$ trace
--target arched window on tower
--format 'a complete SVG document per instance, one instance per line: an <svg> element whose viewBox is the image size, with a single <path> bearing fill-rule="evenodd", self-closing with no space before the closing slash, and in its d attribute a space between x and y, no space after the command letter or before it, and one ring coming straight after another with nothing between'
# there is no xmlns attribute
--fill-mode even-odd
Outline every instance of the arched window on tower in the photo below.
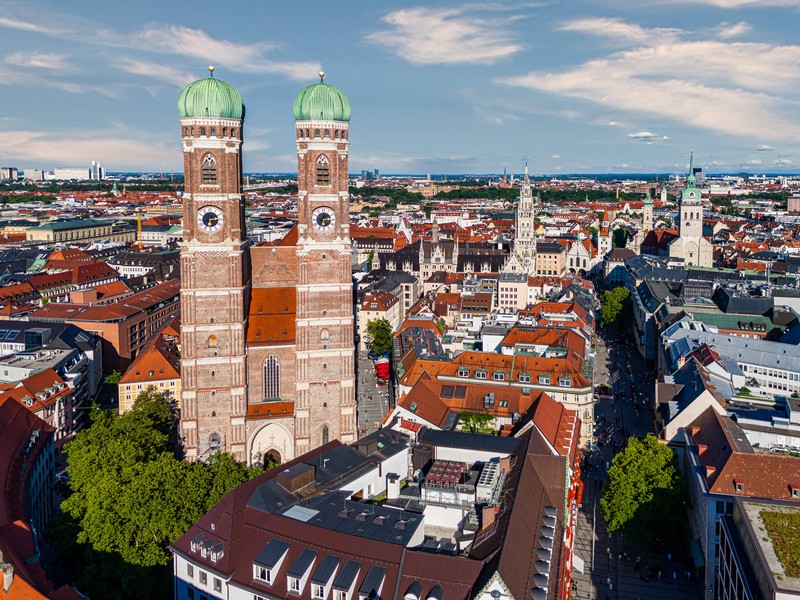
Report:
<svg viewBox="0 0 800 600"><path fill-rule="evenodd" d="M212 335L208 338L207 342L209 348L217 348L218 346L218 340L217 336L213 335Z"/></svg>
<svg viewBox="0 0 800 600"><path fill-rule="evenodd" d="M275 355L269 355L266 359L264 365L264 393L265 399L271 399L280 398L280 367L278 359Z"/></svg>
<svg viewBox="0 0 800 600"><path fill-rule="evenodd" d="M202 183L207 184L213 184L217 182L217 167L215 158L211 154L207 154L203 159L202 164Z"/></svg>
<svg viewBox="0 0 800 600"><path fill-rule="evenodd" d="M329 428L327 425L323 425L322 429L321 430L321 444L327 444L329 441Z"/></svg>
<svg viewBox="0 0 800 600"><path fill-rule="evenodd" d="M328 159L325 155L320 155L316 164L316 185L321 186L325 186L330 185L330 167Z"/></svg>

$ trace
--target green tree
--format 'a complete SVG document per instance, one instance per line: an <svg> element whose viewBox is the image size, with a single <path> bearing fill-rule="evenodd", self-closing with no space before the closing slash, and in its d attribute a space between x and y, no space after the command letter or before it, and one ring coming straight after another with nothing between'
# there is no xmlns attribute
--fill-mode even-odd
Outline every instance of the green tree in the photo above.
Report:
<svg viewBox="0 0 800 600"><path fill-rule="evenodd" d="M640 546L654 542L667 547L674 546L680 539L681 522L686 501L674 451L651 434L642 440L634 437L630 438L624 451L614 457L600 503L609 531L620 531L629 539Z"/></svg>
<svg viewBox="0 0 800 600"><path fill-rule="evenodd" d="M62 503L63 514L56 519L53 531L54 545L61 555L76 562L77 582L94 598L112 598L103 587L112 580L135 582L137 577L152 577L153 589L140 592L135 586L130 588L130 597L160 598L169 596L168 566L171 557L166 548L233 488L263 471L238 464L232 455L224 453L215 454L205 463L190 463L179 459L173 444L176 420L174 409L154 387L139 395L131 410L120 415L112 411L96 411L92 425L78 434L65 448L70 485L69 495ZM110 589L121 590L118 584Z"/></svg>
<svg viewBox="0 0 800 600"><path fill-rule="evenodd" d="M477 413L464 411L460 413L460 420L463 429L472 431L473 432L487 432L494 431L494 429L491 425L495 419L493 416L487 413Z"/></svg>
<svg viewBox="0 0 800 600"><path fill-rule="evenodd" d="M391 352L393 335L393 329L390 323L386 319L380 318L368 321L366 329L365 336L370 343L370 350L377 355L386 354Z"/></svg>
<svg viewBox="0 0 800 600"><path fill-rule="evenodd" d="M117 385L120 381L122 377L122 373L118 370L114 369L110 374L105 377L104 382L106 384L113 385Z"/></svg>
<svg viewBox="0 0 800 600"><path fill-rule="evenodd" d="M630 314L630 292L626 287L620 286L604 292L601 298L601 314L600 323L601 327L608 327L614 325L623 320Z"/></svg>

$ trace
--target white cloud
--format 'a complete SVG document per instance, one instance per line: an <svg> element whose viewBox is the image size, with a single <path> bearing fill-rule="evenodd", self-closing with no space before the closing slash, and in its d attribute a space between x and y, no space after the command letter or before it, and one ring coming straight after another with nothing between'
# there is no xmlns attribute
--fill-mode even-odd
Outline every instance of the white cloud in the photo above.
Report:
<svg viewBox="0 0 800 600"><path fill-rule="evenodd" d="M726 39L730 39L735 37L739 37L748 33L752 30L750 24L744 21L740 21L740 22L732 24L725 22L721 23L716 29L716 33L719 38Z"/></svg>
<svg viewBox="0 0 800 600"><path fill-rule="evenodd" d="M659 137L651 132L645 131L639 131L641 132L631 133L627 134L627 137L632 138L638 141L646 141L656 139Z"/></svg>
<svg viewBox="0 0 800 600"><path fill-rule="evenodd" d="M745 164L757 166L762 164L762 161L757 159L752 159L746 162L748 163Z"/></svg>
<svg viewBox="0 0 800 600"><path fill-rule="evenodd" d="M280 62L269 59L265 54L276 46L268 42L246 44L215 38L204 31L183 26L151 24L130 36L124 44L129 47L159 53L188 56L225 66L234 72L251 73L266 73L282 75L294 80L307 80L313 78L320 70L321 66L319 62Z"/></svg>
<svg viewBox="0 0 800 600"><path fill-rule="evenodd" d="M561 156L557 154L555 154L551 156L551 160L552 159L556 160L561 159Z"/></svg>
<svg viewBox="0 0 800 600"><path fill-rule="evenodd" d="M466 13L466 8L438 8L414 7L390 12L381 19L391 28L368 34L365 38L368 42L383 46L414 65L453 64L491 64L522 50L523 46L513 40L507 29L507 21L481 18Z"/></svg>
<svg viewBox="0 0 800 600"><path fill-rule="evenodd" d="M56 53L32 52L15 52L5 57L4 62L9 64L26 68L36 68L64 70L70 68L67 64L65 55Z"/></svg>
<svg viewBox="0 0 800 600"><path fill-rule="evenodd" d="M0 17L0 27L11 28L41 33L55 38L102 47L178 56L185 56L224 66L234 72L273 74L296 80L309 80L314 78L321 68L319 61L278 61L267 56L268 52L275 50L276 44L264 41L250 44L241 43L214 37L203 30L183 26L152 23L133 33L122 32L98 24L90 20L64 15L64 20L69 23L69 29L59 29L16 19ZM110 56L110 59L129 60L134 68L136 60L130 57ZM154 79L163 79L164 70L153 70ZM52 14L48 16L52 22L58 15Z"/></svg>
<svg viewBox="0 0 800 600"><path fill-rule="evenodd" d="M185 71L181 71L170 66L143 60L139 60L131 58L122 58L115 62L117 67L126 72L132 74L146 76L174 85L178 87L182 87L199 77L197 75Z"/></svg>
<svg viewBox="0 0 800 600"><path fill-rule="evenodd" d="M763 145L758 145L756 148L757 151L762 152L769 152L775 149L771 146L762 144Z"/></svg>
<svg viewBox="0 0 800 600"><path fill-rule="evenodd" d="M680 30L663 28L653 29L647 29L637 25L613 18L597 17L591 17L565 22L558 28L562 31L575 32L610 38L621 41L645 42L658 35L662 40L666 37L672 37L680 33Z"/></svg>
<svg viewBox="0 0 800 600"><path fill-rule="evenodd" d="M779 158L774 161L773 164L777 166L788 166L793 164L791 160L786 158Z"/></svg>
<svg viewBox="0 0 800 600"><path fill-rule="evenodd" d="M606 124L609 126L614 127L619 125L619 122L617 121L611 120Z"/></svg>
<svg viewBox="0 0 800 600"><path fill-rule="evenodd" d="M664 3L675 4L695 4L715 6L719 8L730 9L735 9L751 7L763 8L768 6L773 7L800 7L800 0L665 0Z"/></svg>
<svg viewBox="0 0 800 600"><path fill-rule="evenodd" d="M794 107L797 87L800 83L800 46L718 41L682 41L678 39L666 43L654 38L652 44L613 53L607 57L592 60L558 73L536 72L500 80L507 84L583 100L619 110L625 110L663 117L704 129L763 138L767 135L783 139L800 137L800 124Z"/></svg>
<svg viewBox="0 0 800 600"><path fill-rule="evenodd" d="M179 150L175 149L174 144L164 145L133 130L113 128L111 130L95 131L78 130L59 132L20 130L0 131L0 155L8 156L19 162L24 161L43 168L51 168L57 165L77 165L88 164L99 157L108 169L151 169L155 165L163 165L170 170L179 170L182 159Z"/></svg>
<svg viewBox="0 0 800 600"><path fill-rule="evenodd" d="M40 33L53 33L53 30L32 22L6 17L0 16L0 27L25 31Z"/></svg>

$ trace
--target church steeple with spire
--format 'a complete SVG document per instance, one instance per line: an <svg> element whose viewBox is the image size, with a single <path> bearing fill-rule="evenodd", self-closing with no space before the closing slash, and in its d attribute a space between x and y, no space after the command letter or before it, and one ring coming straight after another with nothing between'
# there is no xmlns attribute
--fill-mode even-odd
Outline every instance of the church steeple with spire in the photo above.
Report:
<svg viewBox="0 0 800 600"><path fill-rule="evenodd" d="M678 225L679 237L671 242L669 248L669 256L683 258L687 265L693 265L705 267L711 267L713 263L713 249L710 243L703 236L703 203L702 194L697 185L697 180L694 172L693 151L690 155L689 172L686 179L686 185L680 196L678 215Z"/></svg>

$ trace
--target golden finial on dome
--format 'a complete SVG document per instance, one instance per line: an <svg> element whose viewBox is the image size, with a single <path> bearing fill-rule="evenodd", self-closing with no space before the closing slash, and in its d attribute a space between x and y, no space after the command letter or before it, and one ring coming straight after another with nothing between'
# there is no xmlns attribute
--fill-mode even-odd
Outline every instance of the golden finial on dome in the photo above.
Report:
<svg viewBox="0 0 800 600"><path fill-rule="evenodd" d="M321 70L319 73L321 83L322 82L324 81L325 72Z"/></svg>
<svg viewBox="0 0 800 600"><path fill-rule="evenodd" d="M213 77L213 74L215 69L213 65L209 65L208 67L209 73L210 71L210 76Z"/></svg>

